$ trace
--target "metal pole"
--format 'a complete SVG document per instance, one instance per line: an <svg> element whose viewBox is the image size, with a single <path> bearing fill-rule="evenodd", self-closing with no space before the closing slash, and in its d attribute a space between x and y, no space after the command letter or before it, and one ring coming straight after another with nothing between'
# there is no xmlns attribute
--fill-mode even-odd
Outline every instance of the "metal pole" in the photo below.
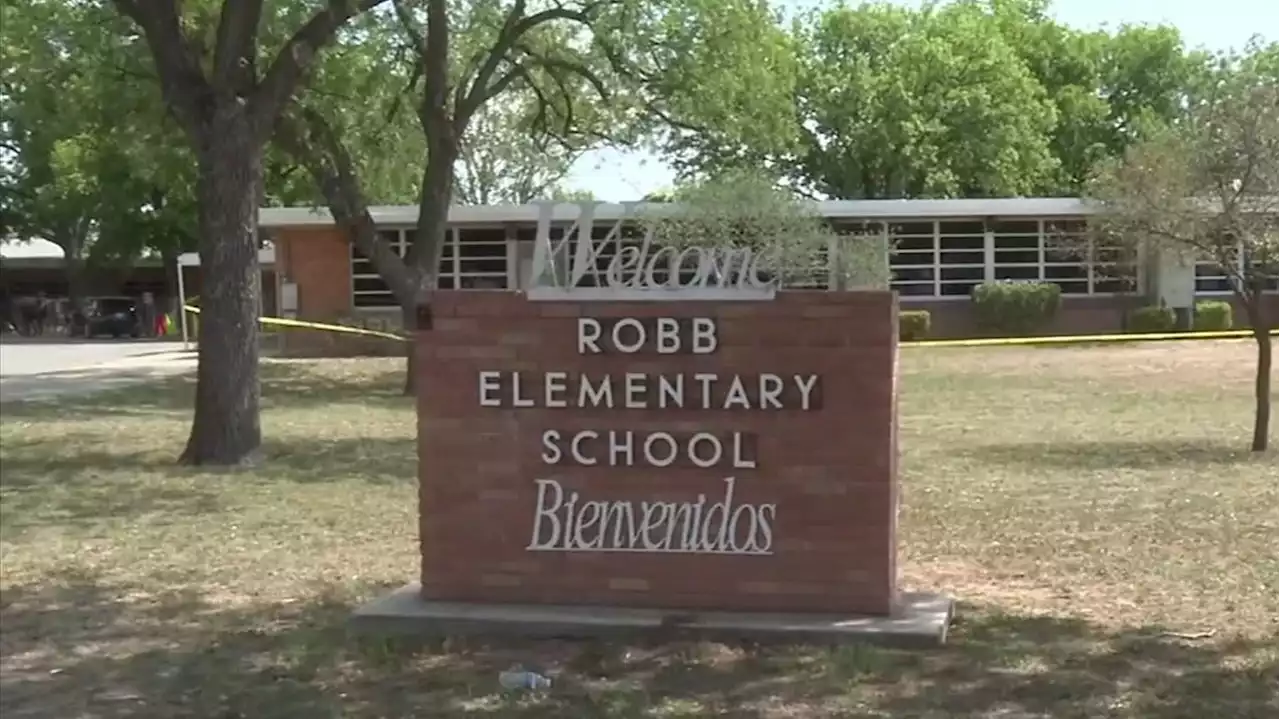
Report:
<svg viewBox="0 0 1280 719"><path fill-rule="evenodd" d="M179 306L180 320L180 325L184 351L189 350L189 341L188 324L186 306L186 300L184 274L182 262L180 258L177 261L177 282L180 302Z"/></svg>

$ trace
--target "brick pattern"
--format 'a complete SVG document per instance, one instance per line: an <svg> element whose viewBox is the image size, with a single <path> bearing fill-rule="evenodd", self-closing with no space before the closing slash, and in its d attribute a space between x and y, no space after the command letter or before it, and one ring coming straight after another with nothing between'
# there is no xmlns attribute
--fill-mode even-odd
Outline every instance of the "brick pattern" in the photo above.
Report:
<svg viewBox="0 0 1280 719"><path fill-rule="evenodd" d="M897 440L896 431L896 299L891 293L782 292L773 302L713 303L538 303L508 291L439 292L433 300L434 330L418 333L420 500L423 595L436 600L591 604L678 609L890 613L896 597ZM736 477L734 503L776 503L771 556L581 551L528 551L538 500L535 479L552 477L587 500L691 502L702 492L713 502L723 497L726 476ZM736 375L817 373L821 378L821 409L774 410L500 408L480 406L479 373L483 371L603 375L715 372L724 379ZM755 434L757 469L701 468L684 463L664 468L546 465L540 456L543 430L618 430ZM577 354L577 318L635 317L716 318L718 349L713 354Z"/></svg>

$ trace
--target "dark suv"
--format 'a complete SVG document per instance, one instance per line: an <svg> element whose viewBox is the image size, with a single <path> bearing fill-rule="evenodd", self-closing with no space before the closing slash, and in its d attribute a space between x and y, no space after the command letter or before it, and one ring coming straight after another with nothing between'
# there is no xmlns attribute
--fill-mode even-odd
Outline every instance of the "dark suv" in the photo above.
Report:
<svg viewBox="0 0 1280 719"><path fill-rule="evenodd" d="M138 312L138 302L132 298L119 296L117 297L95 297L86 299L83 314L76 313L72 322L71 333L76 336L91 337L102 335L109 335L115 338L127 336L135 338L141 336L141 324Z"/></svg>

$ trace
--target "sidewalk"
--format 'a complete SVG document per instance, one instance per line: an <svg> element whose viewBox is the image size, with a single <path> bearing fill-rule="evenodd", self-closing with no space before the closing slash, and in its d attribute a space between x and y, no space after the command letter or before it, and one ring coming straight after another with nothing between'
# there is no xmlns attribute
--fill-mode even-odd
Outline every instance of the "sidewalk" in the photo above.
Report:
<svg viewBox="0 0 1280 719"><path fill-rule="evenodd" d="M0 403L48 399L70 395L83 395L120 388L183 374L196 368L196 356L194 351L187 352L170 349L126 357L81 367L55 370L40 373L0 377Z"/></svg>

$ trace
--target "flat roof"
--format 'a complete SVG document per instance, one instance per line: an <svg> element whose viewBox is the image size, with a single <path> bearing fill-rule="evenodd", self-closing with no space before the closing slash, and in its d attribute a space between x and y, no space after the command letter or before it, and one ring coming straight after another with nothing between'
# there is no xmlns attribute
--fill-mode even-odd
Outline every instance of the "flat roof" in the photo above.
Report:
<svg viewBox="0 0 1280 719"><path fill-rule="evenodd" d="M885 200L840 200L815 203L823 216L836 219L928 219L982 217L1022 217L1041 218L1086 216L1096 210L1082 198L1066 197L1036 198ZM459 225L476 224L537 223L539 205L528 205L454 206L450 208L449 223ZM266 228L331 226L334 220L326 208L304 207L266 207L259 210L259 225ZM375 224L381 226L414 226L417 221L419 208L415 205L399 206L376 206L369 208ZM602 203L595 207L595 218L605 221L616 220L624 216L624 204ZM553 209L553 221L568 222L578 219L580 206L573 203L559 203Z"/></svg>
<svg viewBox="0 0 1280 719"><path fill-rule="evenodd" d="M188 267L196 267L200 266L200 261L199 254L195 252L189 252L179 255L178 260L179 266ZM261 266L267 266L274 265L275 261L275 251L273 247L269 247L258 250L258 261Z"/></svg>
<svg viewBox="0 0 1280 719"><path fill-rule="evenodd" d="M27 239L5 239L0 242L0 258L9 259L51 259L62 260L65 256L63 249L56 244L48 240L40 238L31 238Z"/></svg>

